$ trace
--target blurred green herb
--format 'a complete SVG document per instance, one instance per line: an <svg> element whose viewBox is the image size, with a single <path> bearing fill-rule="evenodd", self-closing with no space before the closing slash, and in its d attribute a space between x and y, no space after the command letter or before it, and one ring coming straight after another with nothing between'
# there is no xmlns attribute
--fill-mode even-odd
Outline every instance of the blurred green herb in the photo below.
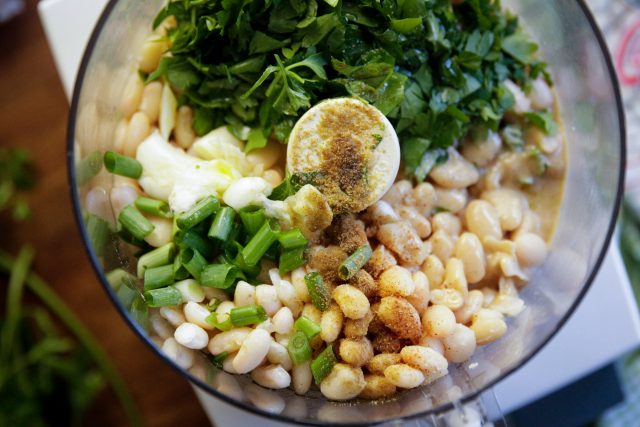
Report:
<svg viewBox="0 0 640 427"><path fill-rule="evenodd" d="M19 221L26 219L30 216L30 209L22 192L33 187L34 183L33 166L29 156L25 150L13 148L0 148L0 211L10 210L14 219Z"/></svg>
<svg viewBox="0 0 640 427"><path fill-rule="evenodd" d="M124 382L104 351L89 331L47 284L30 270L35 251L26 245L15 259L0 249L0 271L10 277L6 288L4 317L0 318L0 426L45 426L50 425L79 426L98 393L104 388L105 383L110 385L123 406L131 426L141 426L142 422L132 398ZM11 211L15 220L25 220L31 212L21 191L34 187L35 183L32 164L26 151L19 149L4 149L0 150L0 211ZM27 289L36 299L26 298ZM64 331L59 330L57 325L63 326Z"/></svg>
<svg viewBox="0 0 640 427"><path fill-rule="evenodd" d="M620 228L619 232L620 248L624 263L636 297L636 301L640 302L640 218L626 202L622 206L620 217Z"/></svg>
<svg viewBox="0 0 640 427"><path fill-rule="evenodd" d="M508 78L525 87L542 73L549 80L545 64L536 59L537 45L521 32L517 18L503 12L499 0L468 0L454 7L449 0L365 0L343 1L294 0L251 2L243 0L205 1L170 0L154 21L155 27L169 16L175 16L178 25L168 33L173 47L155 72L148 76L148 81L162 77L169 82L180 96L180 102L192 105L195 109L194 126L199 135L223 124L234 130L251 127L247 150L263 147L270 135L285 143L293 123L309 107L323 99L339 96L354 96L368 101L389 117L399 135L406 172L421 180L446 148L465 135L472 124L497 131L504 113L514 105L514 96L503 83ZM531 122L550 131L550 124L545 116L531 116Z"/></svg>

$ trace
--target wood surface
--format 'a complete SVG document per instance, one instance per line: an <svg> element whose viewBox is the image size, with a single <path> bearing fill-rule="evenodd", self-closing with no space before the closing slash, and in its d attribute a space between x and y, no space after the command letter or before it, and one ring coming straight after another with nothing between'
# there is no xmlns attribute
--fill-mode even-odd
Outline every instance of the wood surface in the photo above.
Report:
<svg viewBox="0 0 640 427"><path fill-rule="evenodd" d="M28 197L34 215L28 223L15 225L6 215L0 218L0 246L13 252L23 243L30 243L37 251L35 269L64 299L100 341L128 384L148 426L209 426L203 411L186 381L162 361L134 335L114 308L95 276L83 248L73 216L67 180L65 151L66 129L69 108L37 14L37 0L28 0L26 11L8 23L0 24L0 145L4 147L18 146L30 149L37 168L38 186ZM105 390L96 403L86 424L92 426L127 426L125 416L112 393ZM7 280L1 278L2 288Z"/></svg>

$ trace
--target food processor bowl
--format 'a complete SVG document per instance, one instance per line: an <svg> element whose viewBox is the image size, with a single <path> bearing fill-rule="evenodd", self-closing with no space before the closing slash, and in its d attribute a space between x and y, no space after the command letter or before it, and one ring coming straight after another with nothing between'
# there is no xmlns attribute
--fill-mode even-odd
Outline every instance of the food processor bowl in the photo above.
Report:
<svg viewBox="0 0 640 427"><path fill-rule="evenodd" d="M203 355L190 370L184 370L162 353L158 343L149 336L149 318L137 292L126 286L109 285L109 273L118 269L136 271L132 249L111 231L115 222L108 198L117 179L102 168L101 155L112 147L119 118L119 106L127 78L135 71L137 53L151 30L151 23L164 1L111 0L102 14L85 51L75 86L68 130L69 175L73 202L80 230L91 261L100 280L116 307L130 326L162 359L191 382L214 397L247 411L276 420L307 424L373 424L424 417L450 410L455 404L472 400L523 365L549 341L572 313L590 286L604 257L611 238L621 197L625 156L623 112L615 74L602 37L583 1L527 0L505 0L502 5L519 16L524 27L539 44L541 57L547 62L555 82L558 105L566 134L567 170L563 200L548 258L520 294L527 307L519 316L509 319L507 335L492 344L480 347L467 362L451 366L449 375L428 386L402 392L389 401L335 403L327 400L316 390L299 397L290 390L273 391L260 388L247 376L232 376L213 367Z"/></svg>

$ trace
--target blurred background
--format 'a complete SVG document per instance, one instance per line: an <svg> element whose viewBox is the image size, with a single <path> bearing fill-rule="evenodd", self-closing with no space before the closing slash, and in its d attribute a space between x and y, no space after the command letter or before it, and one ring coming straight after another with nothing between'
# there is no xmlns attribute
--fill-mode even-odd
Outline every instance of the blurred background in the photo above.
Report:
<svg viewBox="0 0 640 427"><path fill-rule="evenodd" d="M19 412L32 422L24 425L56 425L127 426L135 422L135 411L148 426L209 425L208 420L188 384L138 339L117 313L96 278L83 248L73 216L67 180L65 151L66 129L69 107L38 12L37 0L0 0L0 220L0 385L0 426L14 425L12 416ZM574 383L509 415L509 426L586 426L639 426L640 404L640 363L637 354L632 353ZM636 213L640 204L640 159L636 146L640 109L637 87L640 80L640 5L630 0L590 0L589 3L608 39L621 80L627 111L629 146L628 200L621 223L621 251L635 290L640 283L640 229ZM120 374L129 392L108 374L113 365ZM62 306L48 291L54 291L68 307ZM25 301L23 310L15 310L15 302ZM115 389L109 386L108 379L116 382ZM72 21L82 16L66 16Z"/></svg>

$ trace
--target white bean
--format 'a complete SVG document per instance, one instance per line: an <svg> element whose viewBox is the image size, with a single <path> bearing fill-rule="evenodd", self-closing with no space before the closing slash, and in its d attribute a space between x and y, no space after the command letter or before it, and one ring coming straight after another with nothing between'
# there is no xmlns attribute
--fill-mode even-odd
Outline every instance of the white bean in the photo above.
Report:
<svg viewBox="0 0 640 427"><path fill-rule="evenodd" d="M364 388L366 384L361 368L355 368L342 363L337 363L333 368L329 375L321 382L320 389L323 395L329 399L339 401L352 399L357 396Z"/></svg>
<svg viewBox="0 0 640 427"><path fill-rule="evenodd" d="M483 192L481 197L493 205L497 212L501 227L503 231L512 231L518 228L522 222L527 203L526 199L522 193L514 190L503 188Z"/></svg>
<svg viewBox="0 0 640 427"><path fill-rule="evenodd" d="M208 349L211 354L216 355L225 352L232 353L238 351L241 347L242 344L252 331L252 329L246 327L242 327L222 332L212 337L208 345Z"/></svg>
<svg viewBox="0 0 640 427"><path fill-rule="evenodd" d="M181 147L187 149L192 145L196 138L196 135L192 127L193 117L192 109L188 105L184 105L179 107L176 114L174 133L176 143Z"/></svg>
<svg viewBox="0 0 640 427"><path fill-rule="evenodd" d="M312 374L310 366L311 362L307 360L306 362L293 366L291 374L292 376L292 381L293 389L296 394L303 395L310 389L312 381Z"/></svg>
<svg viewBox="0 0 640 427"><path fill-rule="evenodd" d="M134 113L128 125L125 136L124 149L124 155L136 158L137 149L138 145L149 136L151 129L151 123L145 113L139 111Z"/></svg>
<svg viewBox="0 0 640 427"><path fill-rule="evenodd" d="M209 324L205 319L212 313L204 305L191 301L190 301L185 304L183 309L185 317L188 322L193 323L199 326L204 329L208 330L212 330L215 328Z"/></svg>
<svg viewBox="0 0 640 427"><path fill-rule="evenodd" d="M171 307L161 307L159 310L160 315L165 319L172 325L175 327L177 327L185 322L185 318L181 312L175 308Z"/></svg>
<svg viewBox="0 0 640 427"><path fill-rule="evenodd" d="M486 262L485 253L480 239L474 233L465 232L457 240L454 252L455 257L461 260L463 266L466 279L469 283L476 283L484 278L486 271Z"/></svg>
<svg viewBox="0 0 640 427"><path fill-rule="evenodd" d="M139 58L138 66L140 70L146 73L152 73L158 66L162 55L168 48L168 42L156 35L152 35L144 43L141 50Z"/></svg>
<svg viewBox="0 0 640 427"><path fill-rule="evenodd" d="M476 313L482 307L484 295L480 290L471 290L468 294L464 304L462 307L454 311L457 323L466 324L471 320L472 315Z"/></svg>
<svg viewBox="0 0 640 427"><path fill-rule="evenodd" d="M429 348L443 355L444 355L444 346L441 340L437 338L431 337L427 335L423 335L421 339L418 344L421 346Z"/></svg>
<svg viewBox="0 0 640 427"><path fill-rule="evenodd" d="M392 206L396 206L404 204L411 204L406 202L412 201L413 191L413 187L411 182L407 180L401 180L394 183L388 191L382 198L387 203Z"/></svg>
<svg viewBox="0 0 640 427"><path fill-rule="evenodd" d="M441 288L449 289L453 289L459 292L464 298L468 293L468 284L466 278L462 261L458 258L452 257L447 260L445 267L445 277Z"/></svg>
<svg viewBox="0 0 640 427"><path fill-rule="evenodd" d="M283 173L282 173L277 169L273 168L271 169L265 170L262 175L263 179L264 179L271 184L274 188L280 184L283 180Z"/></svg>
<svg viewBox="0 0 640 427"><path fill-rule="evenodd" d="M385 369L389 366L403 362L400 354L394 353L381 353L374 356L369 362L366 366L369 371L373 373L383 374Z"/></svg>
<svg viewBox="0 0 640 427"><path fill-rule="evenodd" d="M445 270L442 262L437 256L433 255L429 255L424 262L421 267L421 271L425 273L429 281L430 288L438 288L442 283L444 279Z"/></svg>
<svg viewBox="0 0 640 427"><path fill-rule="evenodd" d="M381 274L379 278L379 295L384 296L397 295L405 297L412 295L415 290L415 285L412 279L410 271L400 266L392 266Z"/></svg>
<svg viewBox="0 0 640 427"><path fill-rule="evenodd" d="M128 126L128 121L126 118L122 118L118 123L115 130L114 135L113 150L118 153L124 154L126 133Z"/></svg>
<svg viewBox="0 0 640 427"><path fill-rule="evenodd" d="M429 281L425 273L421 271L417 271L412 274L412 279L415 286L413 294L406 298L409 303L414 306L419 314L422 315L427 308L429 303Z"/></svg>
<svg viewBox="0 0 640 427"><path fill-rule="evenodd" d="M429 174L430 178L442 187L453 189L464 189L476 183L479 179L480 175L475 166L459 154L453 147L448 150L448 158L446 162L435 166Z"/></svg>
<svg viewBox="0 0 640 427"><path fill-rule="evenodd" d="M266 356L269 350L272 339L269 333L263 329L254 329L246 338L243 342L233 362L234 368L241 374L249 372L259 366L262 361Z"/></svg>
<svg viewBox="0 0 640 427"><path fill-rule="evenodd" d="M283 306L278 298L277 292L275 287L271 285L266 285L265 284L256 286L256 300L257 304L262 305L266 312L270 316L272 316Z"/></svg>
<svg viewBox="0 0 640 427"><path fill-rule="evenodd" d="M451 236L442 230L439 230L434 232L428 240L431 244L432 248L432 253L444 264L452 255L454 251L454 242Z"/></svg>
<svg viewBox="0 0 640 427"><path fill-rule="evenodd" d="M217 320L218 322L222 322L226 321L229 317L229 314L232 309L236 307L234 303L230 301L223 301L223 302L219 304L216 310Z"/></svg>
<svg viewBox="0 0 640 427"><path fill-rule="evenodd" d="M432 349L417 345L410 346L405 346L400 353L404 362L415 368L419 369L425 373L429 379L433 380L445 375L447 373L448 363L445 357L438 352Z"/></svg>
<svg viewBox="0 0 640 427"><path fill-rule="evenodd" d="M455 316L451 309L442 305L431 305L424 313L422 317L422 324L425 332L430 336L442 339L450 335L454 332L456 321Z"/></svg>
<svg viewBox="0 0 640 427"><path fill-rule="evenodd" d="M552 107L554 99L553 94L546 81L540 77L535 80L531 82L532 86L529 95L529 99L531 100L531 104L535 109L540 110L548 109Z"/></svg>
<svg viewBox="0 0 640 427"><path fill-rule="evenodd" d="M321 331L320 335L323 341L330 343L335 341L341 332L344 320L343 313L337 304L331 304L327 310L323 312L320 323Z"/></svg>
<svg viewBox="0 0 640 427"><path fill-rule="evenodd" d="M227 355L224 359L222 363L222 368L225 372L236 375L239 374L235 369L233 365L233 362L237 354L238 353L234 353Z"/></svg>
<svg viewBox="0 0 640 427"><path fill-rule="evenodd" d="M244 281L239 281L236 286L234 293L234 302L237 307L252 305L256 304L256 287Z"/></svg>
<svg viewBox="0 0 640 427"><path fill-rule="evenodd" d="M415 205L419 212L424 216L428 218L430 216L433 209L437 203L437 195L435 189L430 183L424 182L417 185L413 190L413 198L415 201Z"/></svg>
<svg viewBox="0 0 640 427"><path fill-rule="evenodd" d="M431 224L428 219L419 213L416 208L409 206L401 206L396 209L401 218L409 222L415 230L418 235L421 239L427 238L431 233L432 229Z"/></svg>
<svg viewBox="0 0 640 427"><path fill-rule="evenodd" d="M289 334L293 331L294 320L293 315L291 311L288 307L283 307L278 310L272 319L273 327L274 331L281 334Z"/></svg>
<svg viewBox="0 0 640 427"><path fill-rule="evenodd" d="M269 365L256 368L256 369L251 372L251 377L257 384L270 389L281 389L289 387L291 383L291 377L287 371L280 365Z"/></svg>
<svg viewBox="0 0 640 427"><path fill-rule="evenodd" d="M367 211L371 217L374 224L379 225L396 222L400 220L400 216L398 214L389 203L383 200L379 200L379 201L372 205Z"/></svg>
<svg viewBox="0 0 640 427"><path fill-rule="evenodd" d="M502 231L496 209L489 202L482 200L473 200L467 207L465 211L466 224L470 231L475 234L481 239L490 236L498 239L502 239Z"/></svg>
<svg viewBox="0 0 640 427"><path fill-rule="evenodd" d="M303 308L301 315L306 317L313 321L314 323L319 324L321 323L322 313L319 309L312 304L311 303L307 303Z"/></svg>
<svg viewBox="0 0 640 427"><path fill-rule="evenodd" d="M408 389L415 388L421 385L425 379L423 372L418 369L414 368L407 364L396 364L388 367L384 370L384 374L385 378L397 387Z"/></svg>
<svg viewBox="0 0 640 427"><path fill-rule="evenodd" d="M441 212L434 215L431 220L432 227L434 232L442 230L451 236L459 236L461 232L462 226L460 219L455 215L449 212Z"/></svg>
<svg viewBox="0 0 640 427"><path fill-rule="evenodd" d="M199 350L205 348L209 341L208 333L202 328L194 324L188 322L184 322L178 327L174 333L174 337L178 343L190 349Z"/></svg>
<svg viewBox="0 0 640 427"><path fill-rule="evenodd" d="M291 272L291 282L296 292L297 298L304 303L310 302L310 298L304 277L306 274L304 267L299 267Z"/></svg>
<svg viewBox="0 0 640 427"><path fill-rule="evenodd" d="M159 116L160 104L162 92L162 83L155 81L146 85L143 91L139 109L146 114L151 124L157 122Z"/></svg>
<svg viewBox="0 0 640 427"><path fill-rule="evenodd" d="M502 142L499 134L489 130L487 134L487 138L485 140L477 141L468 141L464 143L461 153L468 160L479 167L485 167L495 159L502 147Z"/></svg>
<svg viewBox="0 0 640 427"><path fill-rule="evenodd" d="M210 300L217 300L222 302L230 300L229 299L229 297L227 293L222 290L217 288L207 287L203 287L203 291L205 295L206 298Z"/></svg>
<svg viewBox="0 0 640 427"><path fill-rule="evenodd" d="M265 147L253 150L246 156L248 160L255 165L260 165L264 170L272 168L277 163L283 152L285 146L275 141L269 141Z"/></svg>
<svg viewBox="0 0 640 427"><path fill-rule="evenodd" d="M127 119L131 117L135 113L139 106L144 88L144 84L137 72L131 75L123 91L123 97L120 106L120 111L122 112L122 116Z"/></svg>
<svg viewBox="0 0 640 427"><path fill-rule="evenodd" d="M164 341L162 346L162 350L165 355L176 363L180 367L184 369L189 369L193 364L194 358L192 350L188 349L181 345L173 338L169 338Z"/></svg>
<svg viewBox="0 0 640 427"><path fill-rule="evenodd" d="M275 341L271 341L269 351L267 354L267 359L270 363L274 364L278 364L282 366L285 370L291 370L292 366L292 362L289 355L286 347Z"/></svg>
<svg viewBox="0 0 640 427"><path fill-rule="evenodd" d="M433 289L431 292L431 301L433 304L446 306L453 310L455 310L463 306L464 302L464 298L460 292L454 289L448 288L442 289Z"/></svg>
<svg viewBox="0 0 640 427"><path fill-rule="evenodd" d="M477 313L472 316L472 322L470 328L475 334L477 344L482 345L487 344L496 340L503 336L507 330L507 326L501 313L491 309L482 308Z"/></svg>
<svg viewBox="0 0 640 427"><path fill-rule="evenodd" d="M542 264L546 258L547 254L547 246L544 240L538 235L531 233L522 233L515 238L516 252L518 260L523 267L534 267Z"/></svg>
<svg viewBox="0 0 640 427"><path fill-rule="evenodd" d="M334 289L332 296L342 311L345 316L351 319L359 319L365 316L369 310L370 306L369 300L367 298L360 290L350 285L340 285Z"/></svg>
<svg viewBox="0 0 640 427"><path fill-rule="evenodd" d="M290 309L294 316L298 316L303 308L303 303L297 298L297 294L295 289L289 281L285 280L281 280L274 284L278 298L282 304Z"/></svg>
<svg viewBox="0 0 640 427"><path fill-rule="evenodd" d="M456 189L446 189L438 187L435 187L435 191L437 199L436 207L444 209L454 214L462 211L467 203L468 195L466 188Z"/></svg>
<svg viewBox="0 0 640 427"><path fill-rule="evenodd" d="M457 324L453 333L442 340L444 347L444 355L450 363L461 363L469 359L475 350L476 346L476 340L474 332L469 328L461 324Z"/></svg>
<svg viewBox="0 0 640 427"><path fill-rule="evenodd" d="M353 366L360 367L366 364L374 357L374 351L371 342L365 337L358 338L346 338L341 340L339 346L339 350L338 352L341 360Z"/></svg>

